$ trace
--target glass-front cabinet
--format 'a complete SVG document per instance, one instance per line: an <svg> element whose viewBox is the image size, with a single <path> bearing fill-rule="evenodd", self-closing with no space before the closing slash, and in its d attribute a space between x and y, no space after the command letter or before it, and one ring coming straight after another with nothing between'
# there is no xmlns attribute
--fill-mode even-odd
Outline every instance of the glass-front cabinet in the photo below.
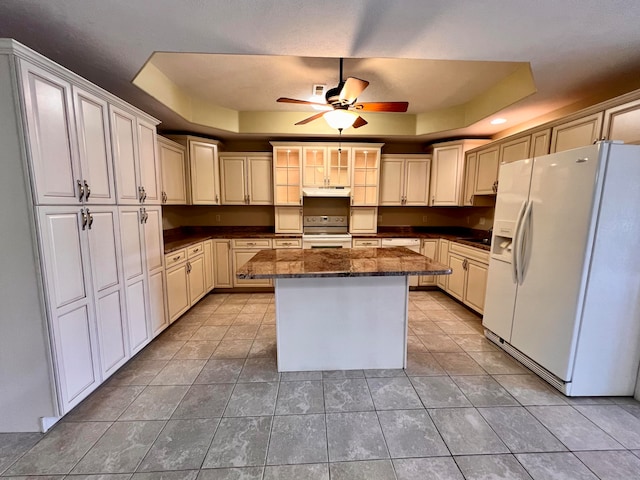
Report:
<svg viewBox="0 0 640 480"><path fill-rule="evenodd" d="M352 156L352 167L353 171L352 190L352 205L357 206L378 206L378 191L380 166L380 148L368 148L354 147L351 152Z"/></svg>
<svg viewBox="0 0 640 480"><path fill-rule="evenodd" d="M274 204L278 206L287 205L302 205L301 178L301 169L302 147L288 146L274 146L273 153L274 183Z"/></svg>

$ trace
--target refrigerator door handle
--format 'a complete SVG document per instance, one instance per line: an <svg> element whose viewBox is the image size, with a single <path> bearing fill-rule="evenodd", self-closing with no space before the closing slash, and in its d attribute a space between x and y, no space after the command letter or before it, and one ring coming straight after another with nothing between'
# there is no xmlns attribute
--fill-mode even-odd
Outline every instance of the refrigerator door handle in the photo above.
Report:
<svg viewBox="0 0 640 480"><path fill-rule="evenodd" d="M525 207L528 205L526 200L522 202L522 203L516 218L516 225L514 231L512 245L512 272L514 280L519 285L518 268L517 264L518 256L517 254L518 250L518 240L521 224L524 215Z"/></svg>
<svg viewBox="0 0 640 480"><path fill-rule="evenodd" d="M532 210L533 202L529 201L522 217L520 228L518 233L517 248L515 254L517 258L517 272L518 284L522 285L524 278L524 263L523 240L528 229L529 223L528 221L530 217Z"/></svg>

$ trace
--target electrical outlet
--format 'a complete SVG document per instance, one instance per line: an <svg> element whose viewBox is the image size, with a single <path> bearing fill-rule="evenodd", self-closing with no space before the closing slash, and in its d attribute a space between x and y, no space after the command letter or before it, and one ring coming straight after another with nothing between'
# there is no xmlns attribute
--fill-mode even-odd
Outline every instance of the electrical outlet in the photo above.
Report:
<svg viewBox="0 0 640 480"><path fill-rule="evenodd" d="M221 220L221 215L219 214L218 213L215 217L216 222L220 222Z"/></svg>
<svg viewBox="0 0 640 480"><path fill-rule="evenodd" d="M479 225L485 225L486 219L484 217L480 217L479 221Z"/></svg>
<svg viewBox="0 0 640 480"><path fill-rule="evenodd" d="M428 221L428 217L427 215L423 215L422 218L422 223L427 223Z"/></svg>

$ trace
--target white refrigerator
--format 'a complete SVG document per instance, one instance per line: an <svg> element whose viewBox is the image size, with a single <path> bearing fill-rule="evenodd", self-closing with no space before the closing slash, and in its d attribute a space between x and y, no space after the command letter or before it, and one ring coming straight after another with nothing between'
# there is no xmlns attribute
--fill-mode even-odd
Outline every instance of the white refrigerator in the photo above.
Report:
<svg viewBox="0 0 640 480"><path fill-rule="evenodd" d="M640 146L601 142L596 145L502 165L500 169L483 325L487 337L561 391L569 396L602 395L634 395L640 360Z"/></svg>

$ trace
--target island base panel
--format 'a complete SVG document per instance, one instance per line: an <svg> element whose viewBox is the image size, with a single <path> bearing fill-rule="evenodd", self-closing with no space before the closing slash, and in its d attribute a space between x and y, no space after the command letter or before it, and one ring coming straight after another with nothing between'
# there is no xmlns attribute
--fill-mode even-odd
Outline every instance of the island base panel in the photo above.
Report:
<svg viewBox="0 0 640 480"><path fill-rule="evenodd" d="M395 369L406 368L406 359L408 304L408 276L375 276L371 277L280 278L275 280L278 371L290 371L369 369Z"/></svg>

